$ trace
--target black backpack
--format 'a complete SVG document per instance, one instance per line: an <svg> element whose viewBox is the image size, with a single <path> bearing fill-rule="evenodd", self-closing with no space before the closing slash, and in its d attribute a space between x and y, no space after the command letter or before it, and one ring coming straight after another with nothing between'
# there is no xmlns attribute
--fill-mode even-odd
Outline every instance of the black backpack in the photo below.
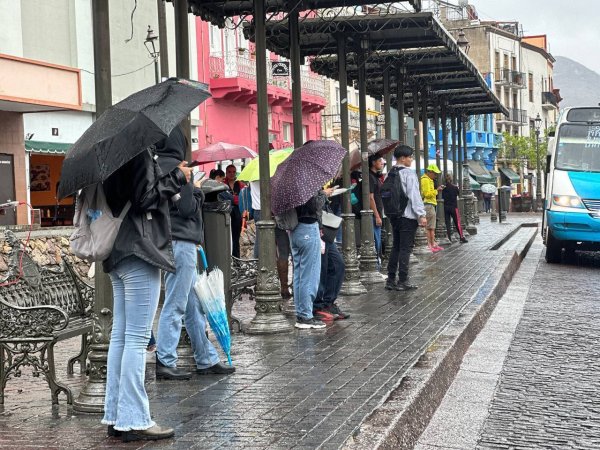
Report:
<svg viewBox="0 0 600 450"><path fill-rule="evenodd" d="M405 209L408 203L408 198L403 188L400 175L400 171L404 169L404 167L394 167L388 174L381 188L381 196L385 215L390 218L398 218L403 217Z"/></svg>

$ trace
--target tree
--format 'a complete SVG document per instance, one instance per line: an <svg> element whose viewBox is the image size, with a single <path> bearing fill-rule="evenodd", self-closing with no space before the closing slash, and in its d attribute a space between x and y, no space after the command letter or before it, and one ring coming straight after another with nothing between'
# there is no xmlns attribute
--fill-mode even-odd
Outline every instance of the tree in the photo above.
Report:
<svg viewBox="0 0 600 450"><path fill-rule="evenodd" d="M536 138L535 131L531 130L529 137L522 136L518 136L505 132L503 133L503 137L498 157L505 160L510 164L518 166L523 159L527 160L527 166L532 169L536 167L537 156L536 149ZM544 161L547 150L547 135L549 130L544 130L544 135L540 136L539 149L541 162Z"/></svg>

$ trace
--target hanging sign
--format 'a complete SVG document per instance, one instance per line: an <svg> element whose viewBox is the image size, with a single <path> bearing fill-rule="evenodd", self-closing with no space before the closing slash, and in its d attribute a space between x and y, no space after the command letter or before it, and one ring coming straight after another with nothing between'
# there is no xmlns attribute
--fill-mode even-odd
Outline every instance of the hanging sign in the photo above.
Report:
<svg viewBox="0 0 600 450"><path fill-rule="evenodd" d="M273 61L272 64L272 76L275 77L286 77L290 76L290 65L289 61Z"/></svg>

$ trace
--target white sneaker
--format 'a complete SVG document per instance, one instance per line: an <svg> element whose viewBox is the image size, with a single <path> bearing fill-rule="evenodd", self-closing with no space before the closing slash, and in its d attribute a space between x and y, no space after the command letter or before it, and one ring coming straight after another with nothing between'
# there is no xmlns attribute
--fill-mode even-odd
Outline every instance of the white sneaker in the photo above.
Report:
<svg viewBox="0 0 600 450"><path fill-rule="evenodd" d="M307 319L297 316L296 320L295 327L301 329L322 329L326 327L326 324L319 320L313 318Z"/></svg>

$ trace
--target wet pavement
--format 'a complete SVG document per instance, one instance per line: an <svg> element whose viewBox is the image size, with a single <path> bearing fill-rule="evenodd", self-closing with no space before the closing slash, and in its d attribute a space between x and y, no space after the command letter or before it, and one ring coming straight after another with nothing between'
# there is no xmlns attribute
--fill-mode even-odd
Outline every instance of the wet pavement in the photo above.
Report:
<svg viewBox="0 0 600 450"><path fill-rule="evenodd" d="M500 380L478 443L479 449L600 449L600 350L598 346L600 315L598 291L600 259L599 253L577 252L572 260L550 266L542 260L534 277L524 310L506 359Z"/></svg>
<svg viewBox="0 0 600 450"><path fill-rule="evenodd" d="M160 424L175 427L177 438L155 443L123 443L106 435L106 428L99 423L99 416L76 415L60 396L60 405L53 407L45 380L31 377L29 373L8 381L4 406L0 406L0 448L46 448L50 449L127 448L339 448L357 430L364 418L380 405L399 383L406 372L461 309L483 289L491 274L503 270L504 254L512 252L534 233L534 229L520 228L498 251L489 248L521 222L534 222L536 218L530 215L512 215L508 224L489 223L489 217L483 216L478 234L465 245L455 244L439 254L423 256L414 268L412 280L422 287L411 293L389 292L378 286L362 296L339 299L340 306L352 316L349 320L336 322L325 330L297 331L284 335L258 337L235 334L232 341L232 358L239 371L231 377L194 375L191 381L155 381L153 364L147 366L147 387L154 419ZM56 345L57 371L59 378L73 389L76 396L85 380L82 375L67 376L65 364L68 357L76 353L76 339ZM235 314L247 322L251 319L254 310L249 302L243 302L235 307Z"/></svg>
<svg viewBox="0 0 600 450"><path fill-rule="evenodd" d="M600 352L598 348L600 312L598 305L597 285L599 280L600 252L577 252L558 264L547 264L544 259L544 246L538 237L486 325L465 355L459 372L427 428L420 437L416 450L465 449L495 450L572 449L600 449L600 425L599 390Z"/></svg>

